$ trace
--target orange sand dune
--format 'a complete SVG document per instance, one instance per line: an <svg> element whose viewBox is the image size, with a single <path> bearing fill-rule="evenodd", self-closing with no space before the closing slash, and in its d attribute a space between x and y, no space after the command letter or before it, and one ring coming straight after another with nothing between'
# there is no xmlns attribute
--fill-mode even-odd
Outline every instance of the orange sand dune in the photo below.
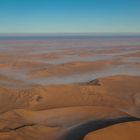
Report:
<svg viewBox="0 0 140 140"><path fill-rule="evenodd" d="M0 40L0 140L85 140L99 140L140 140L140 79L140 65L139 61L140 51L140 38L124 38L112 37L85 39L71 38L70 40L64 37L64 39L41 39L41 36L34 39L33 41L30 37L26 40L27 35L23 40L18 39L10 40L7 38ZM22 34L18 36L22 38Z"/></svg>
<svg viewBox="0 0 140 140"><path fill-rule="evenodd" d="M60 76L72 74L77 74L84 73L93 72L104 69L110 67L111 67L112 64L116 62L110 61L96 61L94 62L74 62L62 64L52 65L42 69L42 68L31 71L30 75L32 76L30 77L37 77L52 76L56 76L54 75Z"/></svg>
<svg viewBox="0 0 140 140"><path fill-rule="evenodd" d="M73 137L70 135L76 135L75 131L79 129L80 130L85 124L85 129L88 133L90 131L89 127L93 128L91 129L96 129L96 128L105 126L105 123L107 123L106 125L114 124L115 123L125 121L130 118L130 120L132 119L128 115L120 111L111 108L97 107L70 107L66 108L54 109L49 110L39 111L31 111L22 109L9 111L0 115L0 135L3 140L5 140L7 135L9 135L9 140L11 136L16 139L18 139L18 138L22 140L27 139L25 138L32 140L37 139L41 139L45 140L47 136L50 140L66 140L68 136L69 137ZM83 131L79 136L83 137ZM89 126L93 124L93 125L95 127ZM34 136L34 132L36 133ZM46 133L44 136L44 132ZM43 136L41 135L43 132ZM38 131L39 128L39 133Z"/></svg>
<svg viewBox="0 0 140 140"><path fill-rule="evenodd" d="M139 140L140 138L140 121L136 121L138 122L130 122L118 124L102 129L96 131L88 134L84 139L85 140Z"/></svg>
<svg viewBox="0 0 140 140"><path fill-rule="evenodd" d="M82 106L104 106L118 108L130 112L134 115L138 115L139 117L139 112L136 111L139 109L140 104L139 99L140 95L139 97L140 86L139 88L140 79L139 77L127 76L111 76L113 77L102 78L104 79L99 79L100 85L86 83L76 84L63 85L41 86L34 86L24 89L22 89L0 88L0 109L3 113L3 111L8 111L7 105L7 106L3 105L3 104L9 103L10 109L23 108L28 108L32 110L39 110L55 108L61 107ZM10 98L12 100L7 100Z"/></svg>
<svg viewBox="0 0 140 140"><path fill-rule="evenodd" d="M23 89L6 87L1 87L0 90L0 140L46 140L47 137L50 140L82 140L87 133L101 129L110 125L122 122L131 121L140 119L140 110L139 112L140 104L140 77L136 76L111 76L109 77L103 78L96 80L90 81L86 83L71 84L65 85L59 85L43 86L35 85L27 87Z"/></svg>

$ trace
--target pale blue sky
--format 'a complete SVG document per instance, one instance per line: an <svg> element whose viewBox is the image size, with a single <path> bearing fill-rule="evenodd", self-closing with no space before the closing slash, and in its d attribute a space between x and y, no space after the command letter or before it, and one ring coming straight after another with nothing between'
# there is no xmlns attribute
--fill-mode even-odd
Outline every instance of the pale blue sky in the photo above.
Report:
<svg viewBox="0 0 140 140"><path fill-rule="evenodd" d="M40 33L61 32L140 32L140 0L0 0L0 33Z"/></svg>

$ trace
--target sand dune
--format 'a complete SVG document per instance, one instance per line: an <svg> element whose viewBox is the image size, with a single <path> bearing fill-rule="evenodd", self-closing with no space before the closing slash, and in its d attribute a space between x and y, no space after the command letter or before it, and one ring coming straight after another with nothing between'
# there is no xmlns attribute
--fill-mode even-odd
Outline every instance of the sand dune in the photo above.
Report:
<svg viewBox="0 0 140 140"><path fill-rule="evenodd" d="M125 76L114 76L116 77L111 77L100 79L99 78L100 86L96 85L92 85L87 83L75 84L64 85L40 86L33 86L28 88L22 89L1 88L0 93L1 98L0 109L2 110L9 111L2 105L7 102L8 98L12 99L8 103L12 105L9 106L14 109L18 108L22 108L23 105L25 107L23 108L28 108L32 110L39 110L56 108L61 107L82 106L104 106L117 108L132 112L132 114L133 114L137 115L132 111L134 110L136 111L139 107L139 87L140 79L139 77ZM61 100L58 99L61 98Z"/></svg>
<svg viewBox="0 0 140 140"><path fill-rule="evenodd" d="M97 81L94 80L86 83L63 85L41 86L34 86L23 89L4 88L0 87L0 109L1 113L0 120L0 139L5 140L13 140L11 139L20 140L28 139L33 140L35 139L40 140L45 140L47 136L50 140L72 140L82 139L88 133L94 130L100 129L106 126L122 122L137 120L140 118L139 85L140 81L140 77L130 76L112 76L110 77L102 78Z"/></svg>
<svg viewBox="0 0 140 140"><path fill-rule="evenodd" d="M119 140L139 140L140 102L140 78L139 47L139 39L111 38L109 39L78 39L46 40L0 40L0 140L91 140L96 138L100 140L104 139Z"/></svg>
<svg viewBox="0 0 140 140"><path fill-rule="evenodd" d="M47 138L50 135L48 130L51 130L53 134L53 137L48 139L53 140L64 140L72 138L74 140L78 138L82 138L84 135L92 130L97 129L116 123L135 120L136 118L131 117L125 113L110 108L98 107L69 107L71 108L66 108L54 109L42 111L32 111L20 109L21 110L14 110L1 114L0 119L0 133L4 134L11 133L16 133L15 137L16 139L16 135L22 139L26 138L27 136L28 131L26 131L27 128L42 127L44 128L43 130L40 128L40 131L43 132L45 128L45 130L47 132L45 135ZM30 136L34 135L31 132L29 135L28 133L28 138L33 139L35 139ZM23 131L25 133L25 137L22 133L22 135L19 134ZM76 131L79 131L79 135L77 135ZM46 139L45 137L42 139Z"/></svg>
<svg viewBox="0 0 140 140"><path fill-rule="evenodd" d="M98 140L138 140L140 137L140 121L136 121L138 122L130 122L118 124L102 129L89 134L83 139L85 140L95 140L93 139Z"/></svg>
<svg viewBox="0 0 140 140"><path fill-rule="evenodd" d="M31 77L37 77L52 76L56 76L54 75L60 76L72 74L76 74L85 73L83 72L87 73L92 71L92 72L104 69L109 67L110 66L111 68L111 63L114 63L111 61L97 61L95 62L74 62L63 64L49 66L45 68L41 69L36 69L34 70L30 73Z"/></svg>

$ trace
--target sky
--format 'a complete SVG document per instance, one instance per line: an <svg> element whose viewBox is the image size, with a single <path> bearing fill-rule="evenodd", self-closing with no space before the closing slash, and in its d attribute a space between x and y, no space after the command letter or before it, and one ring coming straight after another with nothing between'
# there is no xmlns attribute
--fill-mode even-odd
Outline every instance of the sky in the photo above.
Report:
<svg viewBox="0 0 140 140"><path fill-rule="evenodd" d="M0 33L92 33L115 32L131 32L136 32L140 33L140 0L0 0Z"/></svg>

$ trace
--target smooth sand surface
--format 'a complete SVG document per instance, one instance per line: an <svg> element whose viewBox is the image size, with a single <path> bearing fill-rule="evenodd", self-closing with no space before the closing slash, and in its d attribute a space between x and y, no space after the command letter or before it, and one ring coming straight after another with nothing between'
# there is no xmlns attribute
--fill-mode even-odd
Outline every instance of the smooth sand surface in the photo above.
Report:
<svg viewBox="0 0 140 140"><path fill-rule="evenodd" d="M138 140L140 137L140 121L136 121L138 122L130 122L118 124L102 129L89 134L83 139L86 140Z"/></svg>

